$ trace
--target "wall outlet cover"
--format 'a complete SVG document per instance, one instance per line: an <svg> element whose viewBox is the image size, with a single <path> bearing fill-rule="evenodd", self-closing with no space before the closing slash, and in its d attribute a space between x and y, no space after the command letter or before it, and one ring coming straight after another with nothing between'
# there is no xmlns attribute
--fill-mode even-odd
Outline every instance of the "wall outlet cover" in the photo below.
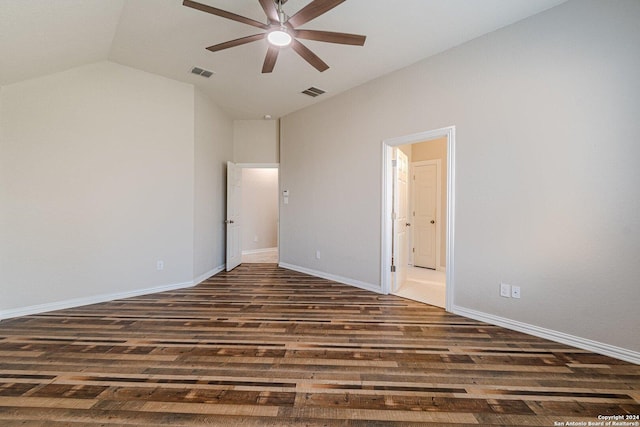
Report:
<svg viewBox="0 0 640 427"><path fill-rule="evenodd" d="M521 296L520 290L520 286L512 286L511 289L511 297L514 298L518 298L518 300Z"/></svg>

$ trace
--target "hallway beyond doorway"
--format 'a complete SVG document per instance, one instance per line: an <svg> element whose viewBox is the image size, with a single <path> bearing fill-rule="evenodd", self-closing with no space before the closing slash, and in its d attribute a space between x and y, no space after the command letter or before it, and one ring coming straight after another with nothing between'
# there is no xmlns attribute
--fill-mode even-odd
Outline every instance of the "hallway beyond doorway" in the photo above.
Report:
<svg viewBox="0 0 640 427"><path fill-rule="evenodd" d="M409 266L407 269L407 279L394 294L401 297L444 308L445 307L446 279L446 275L444 271L433 270L425 268Z"/></svg>
<svg viewBox="0 0 640 427"><path fill-rule="evenodd" d="M242 257L242 263L269 263L278 264L278 247L272 248L250 251L243 252Z"/></svg>

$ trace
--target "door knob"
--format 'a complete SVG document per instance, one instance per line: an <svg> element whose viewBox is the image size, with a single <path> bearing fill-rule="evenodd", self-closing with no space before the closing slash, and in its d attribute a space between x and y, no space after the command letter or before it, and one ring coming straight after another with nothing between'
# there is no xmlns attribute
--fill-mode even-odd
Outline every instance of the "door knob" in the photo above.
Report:
<svg viewBox="0 0 640 427"><path fill-rule="evenodd" d="M225 220L225 224L232 224L235 222L232 220Z"/></svg>
<svg viewBox="0 0 640 427"><path fill-rule="evenodd" d="M411 226L411 224L410 223L406 223L406 226Z"/></svg>
<svg viewBox="0 0 640 427"><path fill-rule="evenodd" d="M435 220L431 220L430 222L431 224L435 224Z"/></svg>

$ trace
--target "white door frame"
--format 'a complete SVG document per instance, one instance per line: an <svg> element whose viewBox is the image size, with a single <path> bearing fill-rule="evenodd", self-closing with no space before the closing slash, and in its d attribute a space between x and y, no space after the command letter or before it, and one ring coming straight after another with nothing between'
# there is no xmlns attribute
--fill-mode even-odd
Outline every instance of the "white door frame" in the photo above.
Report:
<svg viewBox="0 0 640 427"><path fill-rule="evenodd" d="M448 127L382 140L382 197L381 238L382 242L381 259L381 276L382 292L388 295L391 291L391 243L392 239L391 230L393 200L392 195L392 148L406 144L413 144L443 137L447 137L447 216L446 239L446 294L445 307L447 311L451 312L454 305L454 262L455 198L455 126Z"/></svg>
<svg viewBox="0 0 640 427"><path fill-rule="evenodd" d="M442 220L441 216L442 204L441 200L442 196L441 159L433 159L435 160L430 160L414 162L411 163L411 170L412 174L415 174L415 168L421 166L432 165L436 165L436 207L435 218L437 226L435 230L435 269L441 271L447 271L441 264L441 242L442 236L440 224ZM416 230L414 217L411 215L412 233L412 243L415 248L415 234ZM415 183L411 189L412 211L415 211Z"/></svg>

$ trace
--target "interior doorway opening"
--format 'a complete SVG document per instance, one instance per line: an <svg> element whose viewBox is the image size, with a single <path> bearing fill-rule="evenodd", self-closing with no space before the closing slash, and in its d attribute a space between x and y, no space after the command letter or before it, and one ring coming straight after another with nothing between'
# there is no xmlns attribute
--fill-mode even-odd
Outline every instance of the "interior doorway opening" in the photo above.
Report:
<svg viewBox="0 0 640 427"><path fill-rule="evenodd" d="M228 166L227 207L227 272L242 263L277 263L279 258L279 215L278 194L279 164L256 164L242 163L234 164L229 162Z"/></svg>
<svg viewBox="0 0 640 427"><path fill-rule="evenodd" d="M453 306L453 267L454 203L455 127L439 129L390 139L383 142L383 152L382 267L382 285L384 293L390 293L451 310Z"/></svg>

